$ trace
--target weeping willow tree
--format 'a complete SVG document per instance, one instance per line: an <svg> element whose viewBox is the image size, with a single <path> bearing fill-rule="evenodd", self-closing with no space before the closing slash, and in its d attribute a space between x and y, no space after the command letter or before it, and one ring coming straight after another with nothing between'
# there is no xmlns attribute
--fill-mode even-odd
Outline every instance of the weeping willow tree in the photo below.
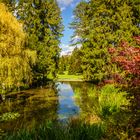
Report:
<svg viewBox="0 0 140 140"><path fill-rule="evenodd" d="M36 52L31 50L27 49L25 43L26 45L25 39L26 41L26 36L22 28L22 24L18 22L14 16L8 11L6 6L2 3L0 3L0 87L1 91L6 90L17 87L19 87L26 83L27 84L29 84L32 80L32 75L31 64L32 66L35 62L36 58Z"/></svg>

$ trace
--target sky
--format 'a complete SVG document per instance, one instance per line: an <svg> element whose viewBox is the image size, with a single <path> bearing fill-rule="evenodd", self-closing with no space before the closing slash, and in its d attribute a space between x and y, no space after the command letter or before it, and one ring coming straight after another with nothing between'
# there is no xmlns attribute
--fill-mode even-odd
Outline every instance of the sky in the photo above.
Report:
<svg viewBox="0 0 140 140"><path fill-rule="evenodd" d="M75 46L71 46L70 44L72 34L73 36L73 31L74 30L70 29L69 28L70 25L69 25L72 21L74 16L73 15L73 10L74 10L76 5L81 1L79 0L57 0L58 3L62 13L63 23L64 27L65 27L63 32L63 36L61 40L60 48L62 49L61 54L61 55L65 55L72 51L73 50Z"/></svg>

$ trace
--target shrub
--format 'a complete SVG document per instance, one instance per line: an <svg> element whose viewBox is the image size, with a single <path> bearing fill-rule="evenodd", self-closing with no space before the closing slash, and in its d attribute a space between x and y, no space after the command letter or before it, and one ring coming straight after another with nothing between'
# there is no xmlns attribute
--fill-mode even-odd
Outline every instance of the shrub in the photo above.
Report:
<svg viewBox="0 0 140 140"><path fill-rule="evenodd" d="M100 90L99 99L98 97L99 105L99 112L100 116L105 117L107 117L109 115L113 115L113 113L115 113L119 112L124 105L128 105L129 101L126 98L127 93L123 91L122 91L118 88L116 88L113 84L109 85L111 84L107 85L106 85Z"/></svg>
<svg viewBox="0 0 140 140"><path fill-rule="evenodd" d="M118 64L116 65L122 69L121 73L117 73L113 74L118 76L113 78L117 81L116 82L122 83L122 82L130 86L134 87L138 87L140 84L140 36L136 36L138 37L133 37L136 45L135 46L131 46L127 41L122 41L118 47L116 48L109 48L109 50L108 50L112 57L112 63ZM123 75L121 74L124 73Z"/></svg>

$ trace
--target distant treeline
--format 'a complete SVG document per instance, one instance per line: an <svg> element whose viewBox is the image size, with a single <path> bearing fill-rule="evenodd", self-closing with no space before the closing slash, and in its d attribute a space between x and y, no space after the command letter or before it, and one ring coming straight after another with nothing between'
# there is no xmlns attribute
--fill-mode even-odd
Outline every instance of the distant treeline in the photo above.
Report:
<svg viewBox="0 0 140 140"><path fill-rule="evenodd" d="M73 75L82 74L83 72L81 65L81 61L80 57L81 53L80 49L76 47L73 51L71 55L65 55L60 57L59 62L59 74L64 74L64 71L68 71L69 76L70 75Z"/></svg>

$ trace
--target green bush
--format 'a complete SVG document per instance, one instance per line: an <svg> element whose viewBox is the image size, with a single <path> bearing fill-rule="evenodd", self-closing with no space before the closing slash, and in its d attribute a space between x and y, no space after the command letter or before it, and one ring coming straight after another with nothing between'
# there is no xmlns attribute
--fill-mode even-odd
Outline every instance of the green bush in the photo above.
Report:
<svg viewBox="0 0 140 140"><path fill-rule="evenodd" d="M113 115L115 113L119 112L123 106L124 106L128 105L129 101L126 98L127 93L123 91L120 90L122 89L116 88L113 84L111 85L107 85L103 87L100 91L100 93L98 97L99 105L99 112L100 116L105 117L110 116L108 115Z"/></svg>
<svg viewBox="0 0 140 140"><path fill-rule="evenodd" d="M93 114L97 116L102 119L104 119L115 114L120 112L120 111L125 108L123 107L129 104L129 100L126 99L126 97L127 93L125 91L121 91L121 89L116 87L112 84L107 84L109 85L106 85L100 89L96 87L90 88L85 92L81 94L80 89L76 89L75 92L76 93L75 96L77 103L80 107L84 113L84 117L85 116L85 112L90 112L90 114ZM84 100L84 105L83 103ZM87 116L88 118L88 115Z"/></svg>

